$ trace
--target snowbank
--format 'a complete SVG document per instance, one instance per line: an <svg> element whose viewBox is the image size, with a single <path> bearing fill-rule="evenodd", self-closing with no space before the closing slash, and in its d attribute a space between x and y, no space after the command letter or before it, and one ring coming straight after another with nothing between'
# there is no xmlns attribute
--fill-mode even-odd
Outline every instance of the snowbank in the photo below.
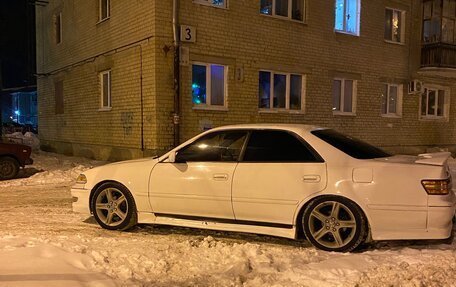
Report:
<svg viewBox="0 0 456 287"><path fill-rule="evenodd" d="M30 146L33 150L39 150L40 145L40 141L36 134L35 134L31 132L25 132L27 133L23 134L20 132L16 132L11 134L6 134L5 137L11 142L19 143L22 144Z"/></svg>

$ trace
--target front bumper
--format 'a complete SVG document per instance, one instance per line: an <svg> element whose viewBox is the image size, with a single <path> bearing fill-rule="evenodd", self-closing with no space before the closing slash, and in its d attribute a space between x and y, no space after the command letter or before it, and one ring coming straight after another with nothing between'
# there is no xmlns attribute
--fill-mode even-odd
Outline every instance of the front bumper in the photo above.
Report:
<svg viewBox="0 0 456 287"><path fill-rule="evenodd" d="M85 214L89 216L91 215L90 208L90 204L89 200L90 196L90 190L85 189L81 188L72 188L71 191L71 195L73 199L73 200L72 206L73 212L78 213Z"/></svg>

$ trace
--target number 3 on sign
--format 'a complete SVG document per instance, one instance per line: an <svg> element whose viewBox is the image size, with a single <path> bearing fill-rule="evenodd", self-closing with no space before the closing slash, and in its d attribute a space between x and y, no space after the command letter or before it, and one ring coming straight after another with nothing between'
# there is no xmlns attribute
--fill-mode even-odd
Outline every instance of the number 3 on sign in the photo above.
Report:
<svg viewBox="0 0 456 287"><path fill-rule="evenodd" d="M192 43L196 42L196 28L191 26L183 25L181 25L180 34L180 40L183 42L188 42Z"/></svg>

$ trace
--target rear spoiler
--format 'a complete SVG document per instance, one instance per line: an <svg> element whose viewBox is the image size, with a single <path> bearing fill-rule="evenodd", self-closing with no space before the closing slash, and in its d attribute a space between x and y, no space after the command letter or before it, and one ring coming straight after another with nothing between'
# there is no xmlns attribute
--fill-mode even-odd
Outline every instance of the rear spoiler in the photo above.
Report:
<svg viewBox="0 0 456 287"><path fill-rule="evenodd" d="M441 166L445 165L447 161L451 156L451 152L438 152L434 153L427 153L417 155L421 158L415 161L415 163L422 164Z"/></svg>

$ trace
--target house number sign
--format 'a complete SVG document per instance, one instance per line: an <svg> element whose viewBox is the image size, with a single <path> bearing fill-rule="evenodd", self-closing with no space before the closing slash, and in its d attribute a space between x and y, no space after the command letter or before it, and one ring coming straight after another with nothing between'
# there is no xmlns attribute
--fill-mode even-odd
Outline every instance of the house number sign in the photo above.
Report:
<svg viewBox="0 0 456 287"><path fill-rule="evenodd" d="M180 28L180 38L181 42L185 42L192 43L196 42L196 28L191 26L185 25L181 25Z"/></svg>

